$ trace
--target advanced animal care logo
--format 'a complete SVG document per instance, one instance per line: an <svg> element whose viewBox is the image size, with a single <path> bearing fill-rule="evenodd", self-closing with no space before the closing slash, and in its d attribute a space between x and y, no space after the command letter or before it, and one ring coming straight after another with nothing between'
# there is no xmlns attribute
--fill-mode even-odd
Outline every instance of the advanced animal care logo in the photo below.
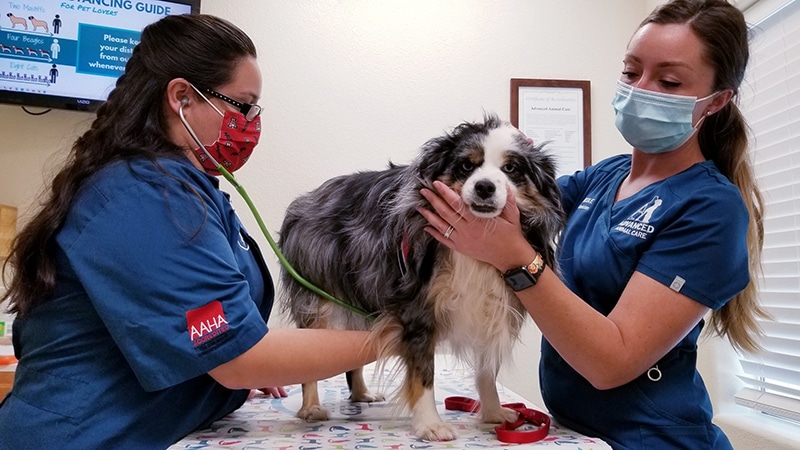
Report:
<svg viewBox="0 0 800 450"><path fill-rule="evenodd" d="M615 230L643 240L647 240L655 230L654 226L650 224L653 213L662 205L663 201L657 196L656 196L640 208L627 219L618 224L615 228Z"/></svg>
<svg viewBox="0 0 800 450"><path fill-rule="evenodd" d="M187 330L194 346L197 347L207 343L213 339L221 335L230 329L221 304L217 299L202 307L186 312L187 324Z"/></svg>

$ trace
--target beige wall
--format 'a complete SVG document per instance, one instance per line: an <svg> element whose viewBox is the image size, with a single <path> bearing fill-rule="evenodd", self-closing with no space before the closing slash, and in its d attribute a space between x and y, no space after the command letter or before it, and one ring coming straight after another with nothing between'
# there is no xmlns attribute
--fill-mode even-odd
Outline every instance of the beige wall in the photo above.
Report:
<svg viewBox="0 0 800 450"><path fill-rule="evenodd" d="M242 27L256 41L263 76L264 138L254 157L237 176L249 193L273 234L279 228L285 207L295 197L333 176L363 169L382 169L390 159L402 164L414 156L419 145L461 121L479 119L485 109L509 118L509 78L581 79L591 81L593 160L629 150L614 128L610 102L626 42L639 22L660 0L323 0L309 1L283 0L203 0L203 12L221 15ZM31 116L14 106L0 105L0 202L20 207L23 223L50 172L60 162L72 141L90 124L91 114L55 110L41 116ZM530 324L512 362L502 371L501 380L514 391L541 405L537 375L539 332ZM736 389L730 381L732 358L728 346L713 345L703 353L703 370L712 394L724 403ZM246 226L257 236L258 228L244 203L233 193L234 202ZM259 239L275 275L279 270L264 238ZM731 428L739 442L749 443L750 435Z"/></svg>

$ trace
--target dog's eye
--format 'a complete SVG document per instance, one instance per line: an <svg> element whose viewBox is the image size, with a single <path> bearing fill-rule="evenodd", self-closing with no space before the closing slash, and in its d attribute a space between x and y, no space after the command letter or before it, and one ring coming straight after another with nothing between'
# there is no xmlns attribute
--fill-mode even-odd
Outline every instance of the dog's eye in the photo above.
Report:
<svg viewBox="0 0 800 450"><path fill-rule="evenodd" d="M467 160L462 162L461 169L466 172L470 171L474 169L474 165L471 161Z"/></svg>
<svg viewBox="0 0 800 450"><path fill-rule="evenodd" d="M511 174L517 171L517 165L513 163L506 163L502 168L503 173Z"/></svg>

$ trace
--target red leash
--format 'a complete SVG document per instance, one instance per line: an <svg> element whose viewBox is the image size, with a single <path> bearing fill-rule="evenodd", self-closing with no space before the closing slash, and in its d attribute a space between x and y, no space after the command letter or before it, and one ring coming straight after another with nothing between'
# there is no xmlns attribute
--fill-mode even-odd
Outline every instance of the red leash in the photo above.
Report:
<svg viewBox="0 0 800 450"><path fill-rule="evenodd" d="M501 442L512 443L530 443L539 441L543 439L548 435L551 423L550 417L546 414L540 411L526 407L524 403L508 403L501 406L512 409L518 413L517 421L511 422L506 421L494 428L498 438ZM480 402L469 397L453 396L445 398L445 408L449 410L462 411L474 413L480 411ZM516 430L527 422L536 426L539 428L532 430Z"/></svg>

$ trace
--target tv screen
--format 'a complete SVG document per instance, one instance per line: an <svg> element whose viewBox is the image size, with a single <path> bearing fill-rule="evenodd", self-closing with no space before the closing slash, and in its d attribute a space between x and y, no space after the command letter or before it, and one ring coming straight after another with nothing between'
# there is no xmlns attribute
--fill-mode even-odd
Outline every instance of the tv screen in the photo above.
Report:
<svg viewBox="0 0 800 450"><path fill-rule="evenodd" d="M2 0L0 4L0 94L0 102L20 105L92 111L104 102L124 68L145 26L167 15L199 13L200 0L141 1L131 0Z"/></svg>

